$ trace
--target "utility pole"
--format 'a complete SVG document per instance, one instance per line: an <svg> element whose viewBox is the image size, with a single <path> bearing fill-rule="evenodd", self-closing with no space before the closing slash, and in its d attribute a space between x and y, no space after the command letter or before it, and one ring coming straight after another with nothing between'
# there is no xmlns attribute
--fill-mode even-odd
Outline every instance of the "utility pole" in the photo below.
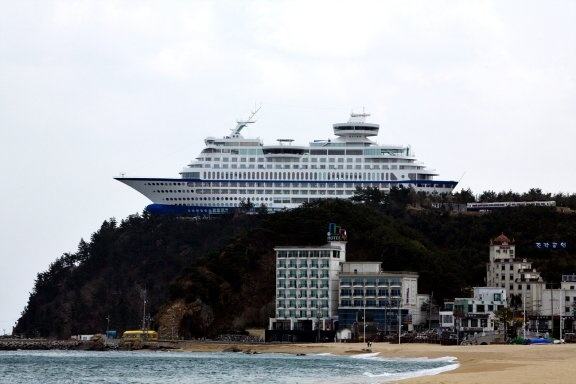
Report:
<svg viewBox="0 0 576 384"><path fill-rule="evenodd" d="M388 335L388 326L387 309L389 305L389 302L386 302L386 304L384 308L385 315L384 318L384 326L385 334Z"/></svg>
<svg viewBox="0 0 576 384"><path fill-rule="evenodd" d="M522 297L523 305L523 338L525 341L526 337L526 314L525 299L525 295L523 291L523 299Z"/></svg>
<svg viewBox="0 0 576 384"><path fill-rule="evenodd" d="M317 342L320 342L320 322L321 318L320 309L320 300L317 300Z"/></svg>
<svg viewBox="0 0 576 384"><path fill-rule="evenodd" d="M429 325L428 330L429 332L431 329L431 323L432 305L433 291L432 291L430 296L429 303L429 316L428 321Z"/></svg>
<svg viewBox="0 0 576 384"><path fill-rule="evenodd" d="M554 329L553 312L554 303L553 294L553 288L551 284L550 287L550 296L551 296L550 300L550 304L551 308L550 307L551 313L551 332L550 337L553 338Z"/></svg>
<svg viewBox="0 0 576 384"><path fill-rule="evenodd" d="M364 300L363 317L363 340L365 344L366 342L366 307L365 302Z"/></svg>
<svg viewBox="0 0 576 384"><path fill-rule="evenodd" d="M565 294L563 290L561 290L560 293L561 297L560 295L558 302L559 302L559 329L560 327L559 334L559 338L561 342L562 340L563 324L563 317L562 313L561 301L565 296Z"/></svg>
<svg viewBox="0 0 576 384"><path fill-rule="evenodd" d="M142 330L145 331L146 329L146 313L147 295L147 290L145 289L143 289L141 293L142 295L143 303L143 307L142 326Z"/></svg>
<svg viewBox="0 0 576 384"><path fill-rule="evenodd" d="M401 312L402 294L402 289L401 287L400 293L400 297L398 303L398 343L400 346L401 342Z"/></svg>

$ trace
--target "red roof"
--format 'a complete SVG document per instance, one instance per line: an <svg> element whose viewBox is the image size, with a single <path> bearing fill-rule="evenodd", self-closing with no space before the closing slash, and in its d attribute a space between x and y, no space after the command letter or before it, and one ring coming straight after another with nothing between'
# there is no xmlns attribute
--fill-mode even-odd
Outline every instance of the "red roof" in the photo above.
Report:
<svg viewBox="0 0 576 384"><path fill-rule="evenodd" d="M491 243L497 245L507 245L513 242L514 241L510 241L510 239L503 233L497 237L494 239L493 239Z"/></svg>

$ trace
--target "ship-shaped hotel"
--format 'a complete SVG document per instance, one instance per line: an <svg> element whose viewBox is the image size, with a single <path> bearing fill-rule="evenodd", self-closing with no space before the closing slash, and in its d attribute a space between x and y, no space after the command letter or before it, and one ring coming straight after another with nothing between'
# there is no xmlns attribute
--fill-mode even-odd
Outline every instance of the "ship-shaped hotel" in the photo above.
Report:
<svg viewBox="0 0 576 384"><path fill-rule="evenodd" d="M271 211L293 208L312 200L335 198L350 198L357 187L375 187L386 191L396 186L402 186L429 193L450 193L458 182L436 180L437 173L418 161L409 146L380 145L369 139L378 135L380 125L366 122L367 114L363 113L351 114L348 122L333 124L335 139L315 140L307 146L293 145L292 139L278 139L277 145L264 145L260 139L242 137L242 130L254 121L255 111L246 121L238 121L230 135L219 138L209 137L205 139L205 147L196 159L182 170L179 178L120 177L116 179L135 189L154 202L146 208L151 212L196 215L205 215L226 213L248 202L257 207L263 205Z"/></svg>

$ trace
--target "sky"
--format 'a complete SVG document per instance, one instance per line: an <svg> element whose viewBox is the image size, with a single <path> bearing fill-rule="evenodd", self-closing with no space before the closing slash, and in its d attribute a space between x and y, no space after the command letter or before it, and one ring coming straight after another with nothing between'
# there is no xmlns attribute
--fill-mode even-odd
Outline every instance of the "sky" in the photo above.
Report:
<svg viewBox="0 0 576 384"><path fill-rule="evenodd" d="M442 180L460 180L459 188L470 188L475 192L510 189L521 192L537 186L548 192L576 192L576 1L290 1L0 1L0 170L3 177L0 192L0 333L9 332L26 303L36 275L63 253L75 251L81 238L88 239L106 218L120 219L142 210L150 201L112 178L122 172L129 176L173 177L201 151L205 136L225 136L238 119L246 118L255 105L262 105L255 124L245 129L244 136L259 137L269 144L278 138L293 138L299 144L332 136L331 124L346 121L351 111L371 113L370 122L380 123L379 143L411 145L420 160L438 171Z"/></svg>

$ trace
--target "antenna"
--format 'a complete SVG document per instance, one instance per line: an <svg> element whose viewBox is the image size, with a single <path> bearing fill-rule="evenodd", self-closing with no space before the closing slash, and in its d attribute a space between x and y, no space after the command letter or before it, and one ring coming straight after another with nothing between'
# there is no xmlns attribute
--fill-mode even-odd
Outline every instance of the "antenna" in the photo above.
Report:
<svg viewBox="0 0 576 384"><path fill-rule="evenodd" d="M464 176L465 176L466 172L464 172L458 181L458 184L460 184L460 183Z"/></svg>
<svg viewBox="0 0 576 384"><path fill-rule="evenodd" d="M369 113L366 113L364 107L363 108L363 112L361 113L357 113L351 112L350 116L349 123L365 123L367 117L371 116L370 115Z"/></svg>
<svg viewBox="0 0 576 384"><path fill-rule="evenodd" d="M255 120L252 120L261 108L261 106L259 106L253 110L248 118L249 119L238 121L236 127L232 129L232 137L238 137L242 129L248 125L249 124L255 123Z"/></svg>

